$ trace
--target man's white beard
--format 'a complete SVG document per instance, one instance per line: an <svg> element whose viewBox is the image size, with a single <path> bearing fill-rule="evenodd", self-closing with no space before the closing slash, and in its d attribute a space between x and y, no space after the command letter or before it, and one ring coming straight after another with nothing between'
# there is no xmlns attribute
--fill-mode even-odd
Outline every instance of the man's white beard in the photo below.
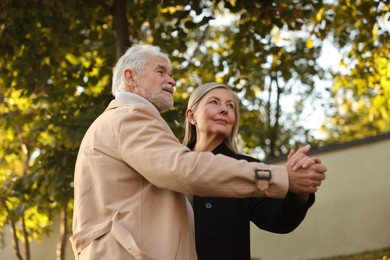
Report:
<svg viewBox="0 0 390 260"><path fill-rule="evenodd" d="M157 108L160 113L163 113L169 110L173 105L173 99L171 96L169 97L166 95L168 94L163 91L164 86L160 86L160 91L155 93L149 94L151 93L147 93L144 88L141 88L143 97L144 97L148 100Z"/></svg>

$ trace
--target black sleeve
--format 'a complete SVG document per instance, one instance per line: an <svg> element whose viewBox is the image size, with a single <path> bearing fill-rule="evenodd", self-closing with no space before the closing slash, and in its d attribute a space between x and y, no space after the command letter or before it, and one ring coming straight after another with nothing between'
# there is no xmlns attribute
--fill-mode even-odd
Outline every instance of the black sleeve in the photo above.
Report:
<svg viewBox="0 0 390 260"><path fill-rule="evenodd" d="M275 233L289 233L299 226L305 217L308 210L313 204L315 200L315 195L311 193L308 200L305 204L295 199L293 193L288 193L285 199L257 198L251 199L251 204L250 219L258 228Z"/></svg>
<svg viewBox="0 0 390 260"><path fill-rule="evenodd" d="M314 204L315 198L315 194L310 194L308 201L304 203L295 199L292 193L288 192L284 199L260 198L249 198L250 202L249 209L249 219L258 227L263 230L275 233L280 233L282 234L291 232L299 226L304 219L309 208ZM252 162L258 162L260 161L252 157L241 154L226 153L228 156L238 159L243 159Z"/></svg>

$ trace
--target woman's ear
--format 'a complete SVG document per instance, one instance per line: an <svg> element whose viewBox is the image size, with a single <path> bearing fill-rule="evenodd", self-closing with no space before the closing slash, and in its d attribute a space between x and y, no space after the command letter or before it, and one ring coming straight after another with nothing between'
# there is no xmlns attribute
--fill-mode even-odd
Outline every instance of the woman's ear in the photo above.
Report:
<svg viewBox="0 0 390 260"><path fill-rule="evenodd" d="M194 113L191 109L187 109L186 111L186 115L187 119L192 125L196 125L196 121L194 117Z"/></svg>

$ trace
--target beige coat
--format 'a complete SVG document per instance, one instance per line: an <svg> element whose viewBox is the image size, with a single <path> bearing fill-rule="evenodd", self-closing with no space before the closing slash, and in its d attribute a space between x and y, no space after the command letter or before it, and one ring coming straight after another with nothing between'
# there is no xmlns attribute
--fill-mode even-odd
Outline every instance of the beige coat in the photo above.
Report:
<svg viewBox="0 0 390 260"><path fill-rule="evenodd" d="M288 190L288 178L285 167L281 166L270 167L259 163L252 163L206 152L196 153L181 145L155 107L142 97L124 92L118 99L111 102L105 112L96 119L87 132L81 144L75 168L74 190L75 194L72 244L76 259L89 259L93 260L110 259L114 260L129 259L188 260L197 259L195 248L192 208L184 194L231 197L268 196L282 199ZM272 179L255 179L256 169L271 170L272 177L266 172L258 172L258 176L268 176Z"/></svg>

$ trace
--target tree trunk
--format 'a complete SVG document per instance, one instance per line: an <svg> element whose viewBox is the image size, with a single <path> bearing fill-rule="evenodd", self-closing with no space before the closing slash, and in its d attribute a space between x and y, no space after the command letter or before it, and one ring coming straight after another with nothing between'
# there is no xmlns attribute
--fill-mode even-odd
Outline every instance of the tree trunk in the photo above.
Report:
<svg viewBox="0 0 390 260"><path fill-rule="evenodd" d="M12 245L13 243L14 252L17 258L17 259L22 260L24 259L22 258L19 246L19 240L16 234L16 229L14 221L11 221L11 224L13 236L13 241Z"/></svg>
<svg viewBox="0 0 390 260"><path fill-rule="evenodd" d="M279 136L280 127L279 122L281 114L281 109L280 98L282 93L282 89L279 84L277 77L274 78L277 89L276 107L275 110L276 110L275 115L275 120L273 132L274 151L274 152L273 156L277 156L276 153L276 142Z"/></svg>
<svg viewBox="0 0 390 260"><path fill-rule="evenodd" d="M67 215L66 208L64 208L60 210L60 239L57 244L56 257L57 260L65 260L65 255L67 243L67 236L68 232L67 221Z"/></svg>
<svg viewBox="0 0 390 260"><path fill-rule="evenodd" d="M271 107L272 99L272 89L273 79L271 76L270 79L268 94L268 98L266 106L267 114L268 127L267 132L268 130L267 136L269 140L269 152L267 156L268 157L273 157L274 153L274 149L272 131L273 131L272 116L272 110L271 112L272 106Z"/></svg>
<svg viewBox="0 0 390 260"><path fill-rule="evenodd" d="M114 33L116 40L116 54L118 60L125 52L130 45L128 25L127 17L126 0L115 0L112 7L113 25Z"/></svg>
<svg viewBox="0 0 390 260"><path fill-rule="evenodd" d="M19 246L19 240L16 233L16 229L15 222L11 220L10 220L12 232L13 238L13 243L12 243L15 255L16 256L18 260L23 260L23 258L22 258ZM8 214L9 216L9 209L5 201L3 200L1 200L1 202L3 206Z"/></svg>
<svg viewBox="0 0 390 260"><path fill-rule="evenodd" d="M278 138L279 134L279 121L281 112L280 101L280 97L282 92L282 88L279 85L279 83L277 77L271 77L270 86L269 100L267 101L269 102L268 106L269 112L268 110L269 130L269 139L270 141L269 146L270 148L269 157L273 157L277 156L276 151L277 150L276 146L276 142ZM274 108L275 112L271 113L271 104L270 106L271 101L271 97L272 85L275 84L276 88L276 101L275 106ZM273 117L272 119L271 115L272 113Z"/></svg>
<svg viewBox="0 0 390 260"><path fill-rule="evenodd" d="M28 233L26 227L24 216L23 216L21 220L22 224L22 228L24 240L25 254L25 260L29 260L31 259L30 246L29 234Z"/></svg>

